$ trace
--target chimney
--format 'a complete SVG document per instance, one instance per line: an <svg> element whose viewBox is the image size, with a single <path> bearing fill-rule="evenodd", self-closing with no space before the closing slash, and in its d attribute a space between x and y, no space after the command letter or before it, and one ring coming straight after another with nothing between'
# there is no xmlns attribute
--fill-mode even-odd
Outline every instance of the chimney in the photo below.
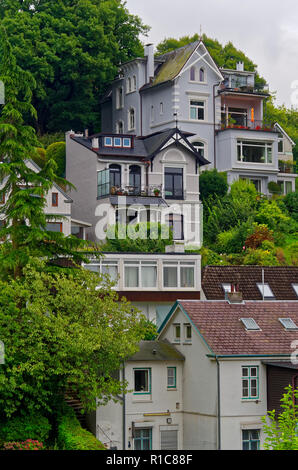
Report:
<svg viewBox="0 0 298 470"><path fill-rule="evenodd" d="M154 77L154 48L153 44L146 44L144 48L144 54L146 58L147 56L146 78L146 83L150 83L152 78Z"/></svg>
<svg viewBox="0 0 298 470"><path fill-rule="evenodd" d="M242 292L238 292L234 291L235 292L227 292L227 299L229 303L233 304L242 303L243 301L243 297Z"/></svg>
<svg viewBox="0 0 298 470"><path fill-rule="evenodd" d="M99 148L99 139L97 138L92 138L92 149L94 150L98 150Z"/></svg>
<svg viewBox="0 0 298 470"><path fill-rule="evenodd" d="M89 134L88 129L85 129L84 135L85 133L85 138L88 138Z"/></svg>
<svg viewBox="0 0 298 470"><path fill-rule="evenodd" d="M244 62L240 61L236 63L236 70L239 71L244 71Z"/></svg>

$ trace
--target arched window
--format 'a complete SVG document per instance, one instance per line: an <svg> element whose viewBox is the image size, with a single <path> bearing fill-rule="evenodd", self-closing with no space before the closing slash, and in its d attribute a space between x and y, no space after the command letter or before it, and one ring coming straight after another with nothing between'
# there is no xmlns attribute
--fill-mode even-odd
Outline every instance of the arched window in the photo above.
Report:
<svg viewBox="0 0 298 470"><path fill-rule="evenodd" d="M204 82L205 80L205 72L204 68L200 68L199 73L199 80L200 82Z"/></svg>
<svg viewBox="0 0 298 470"><path fill-rule="evenodd" d="M204 143L200 141L195 141L197 142L192 142L192 144L200 155L202 157L204 157L205 151L205 145Z"/></svg>
<svg viewBox="0 0 298 470"><path fill-rule="evenodd" d="M116 124L116 133L119 134L123 134L124 130L123 121L118 121Z"/></svg>
<svg viewBox="0 0 298 470"><path fill-rule="evenodd" d="M109 166L110 174L110 187L117 187L121 188L121 166L117 164L113 164Z"/></svg>
<svg viewBox="0 0 298 470"><path fill-rule="evenodd" d="M160 102L160 114L162 115L164 111L163 102Z"/></svg>
<svg viewBox="0 0 298 470"><path fill-rule="evenodd" d="M123 89L122 87L118 87L116 93L116 108L119 109L123 107Z"/></svg>
<svg viewBox="0 0 298 470"><path fill-rule="evenodd" d="M131 92L131 79L130 76L127 80L127 93Z"/></svg>
<svg viewBox="0 0 298 470"><path fill-rule="evenodd" d="M190 81L196 81L196 67L194 66L193 65L190 69Z"/></svg>
<svg viewBox="0 0 298 470"><path fill-rule="evenodd" d="M129 184L131 187L131 192L134 194L140 194L141 188L141 167L137 165L131 165L129 171Z"/></svg>
<svg viewBox="0 0 298 470"><path fill-rule="evenodd" d="M135 74L133 77L133 91L136 91L137 87L137 82Z"/></svg>
<svg viewBox="0 0 298 470"><path fill-rule="evenodd" d="M155 106L151 105L151 122L154 122L154 107Z"/></svg>
<svg viewBox="0 0 298 470"><path fill-rule="evenodd" d="M129 130L134 130L135 128L135 111L132 107L129 111L128 116L128 126Z"/></svg>

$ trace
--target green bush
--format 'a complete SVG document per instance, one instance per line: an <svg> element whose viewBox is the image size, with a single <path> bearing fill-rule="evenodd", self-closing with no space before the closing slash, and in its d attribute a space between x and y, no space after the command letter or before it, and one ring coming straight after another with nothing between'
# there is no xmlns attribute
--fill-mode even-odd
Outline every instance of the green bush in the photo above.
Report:
<svg viewBox="0 0 298 470"><path fill-rule="evenodd" d="M34 162L41 168L43 168L46 162L46 153L45 149L41 148L36 148L34 153L31 157Z"/></svg>
<svg viewBox="0 0 298 470"><path fill-rule="evenodd" d="M62 177L64 177L65 173L66 150L66 146L65 142L55 142L48 146L46 150L46 158L47 160L52 159L56 162L57 166L57 171L56 169L57 176Z"/></svg>
<svg viewBox="0 0 298 470"><path fill-rule="evenodd" d="M226 176L224 174L220 173L215 169L203 171L200 177L200 192L202 200L206 200L211 196L216 196L216 195L221 197L225 196L228 190L228 185L226 180Z"/></svg>
<svg viewBox="0 0 298 470"><path fill-rule="evenodd" d="M58 433L57 442L59 449L64 450L105 450L104 445L99 441L96 438L92 433L82 428L72 408L68 407L65 407L64 415L60 417L58 425Z"/></svg>
<svg viewBox="0 0 298 470"><path fill-rule="evenodd" d="M51 426L47 418L43 416L39 415L28 415L26 416L18 416L12 417L0 423L0 437L1 441L5 441L9 442L16 441L24 441L28 439L37 440L41 442L45 442L48 439Z"/></svg>
<svg viewBox="0 0 298 470"><path fill-rule="evenodd" d="M289 213L294 219L298 221L298 191L296 191L286 195L283 200L284 203Z"/></svg>
<svg viewBox="0 0 298 470"><path fill-rule="evenodd" d="M228 254L237 253L241 253L243 249L247 236L251 228L251 224L246 222L227 231L220 232L217 238L217 242L216 251Z"/></svg>
<svg viewBox="0 0 298 470"><path fill-rule="evenodd" d="M231 186L230 193L232 199L237 199L246 200L251 204L249 205L254 205L258 194L255 185L251 182L247 180L243 179L239 179L238 181L234 181Z"/></svg>
<svg viewBox="0 0 298 470"><path fill-rule="evenodd" d="M278 261L276 257L272 252L268 250L256 249L248 249L246 254L243 260L243 264L246 265L253 265L272 266L279 265Z"/></svg>
<svg viewBox="0 0 298 470"><path fill-rule="evenodd" d="M265 224L272 230L280 230L286 232L288 231L291 220L286 214L284 214L276 202L276 201L264 199L260 204L255 217L256 222L260 224Z"/></svg>
<svg viewBox="0 0 298 470"><path fill-rule="evenodd" d="M270 193L275 194L281 194L282 189L281 189L280 185L275 182L271 181L268 184L268 189Z"/></svg>

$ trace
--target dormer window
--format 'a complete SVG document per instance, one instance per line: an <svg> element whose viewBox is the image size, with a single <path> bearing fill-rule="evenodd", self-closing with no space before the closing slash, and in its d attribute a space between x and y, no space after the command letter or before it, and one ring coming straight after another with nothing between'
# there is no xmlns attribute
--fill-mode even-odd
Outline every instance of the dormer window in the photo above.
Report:
<svg viewBox="0 0 298 470"><path fill-rule="evenodd" d="M127 148L131 148L131 138L127 137L126 137L124 138L123 139L123 147Z"/></svg>
<svg viewBox="0 0 298 470"><path fill-rule="evenodd" d="M122 138L117 138L119 137L115 138L114 139L114 147L122 147Z"/></svg>
<svg viewBox="0 0 298 470"><path fill-rule="evenodd" d="M257 286L264 300L272 300L275 298L273 293L268 283L257 283Z"/></svg>
<svg viewBox="0 0 298 470"><path fill-rule="evenodd" d="M104 146L107 147L111 147L113 146L113 142L112 137L105 137L104 140Z"/></svg>
<svg viewBox="0 0 298 470"><path fill-rule="evenodd" d="M224 283L223 282L222 287L225 293L230 293L232 292L231 287L231 283Z"/></svg>
<svg viewBox="0 0 298 470"><path fill-rule="evenodd" d="M298 284L292 284L292 286L297 296L298 296Z"/></svg>
<svg viewBox="0 0 298 470"><path fill-rule="evenodd" d="M251 318L242 318L240 319L244 325L246 330L260 330L260 328L259 326L254 319L250 317Z"/></svg>

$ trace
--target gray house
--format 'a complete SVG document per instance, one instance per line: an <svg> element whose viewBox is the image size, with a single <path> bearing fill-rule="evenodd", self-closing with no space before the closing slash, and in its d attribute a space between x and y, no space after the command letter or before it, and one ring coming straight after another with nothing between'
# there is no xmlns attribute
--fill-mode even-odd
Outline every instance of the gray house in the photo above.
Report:
<svg viewBox="0 0 298 470"><path fill-rule="evenodd" d="M265 122L263 108L264 99L270 95L255 87L255 73L244 69L243 63L238 63L235 70L219 69L202 41L198 41L158 57L154 56L153 45L145 46L145 58L138 58L121 65L118 76L112 83L102 101L102 124L104 132L126 133L144 136L178 125L179 128L192 134L190 140L204 158L210 161L210 166L227 172L229 184L240 178L251 180L260 192L267 194L269 181L279 182L284 194L295 189L295 177L293 167L285 173L280 164L281 133L290 146L287 152L291 154L294 143L289 140L283 131L274 124ZM287 161L292 159L290 154Z"/></svg>

